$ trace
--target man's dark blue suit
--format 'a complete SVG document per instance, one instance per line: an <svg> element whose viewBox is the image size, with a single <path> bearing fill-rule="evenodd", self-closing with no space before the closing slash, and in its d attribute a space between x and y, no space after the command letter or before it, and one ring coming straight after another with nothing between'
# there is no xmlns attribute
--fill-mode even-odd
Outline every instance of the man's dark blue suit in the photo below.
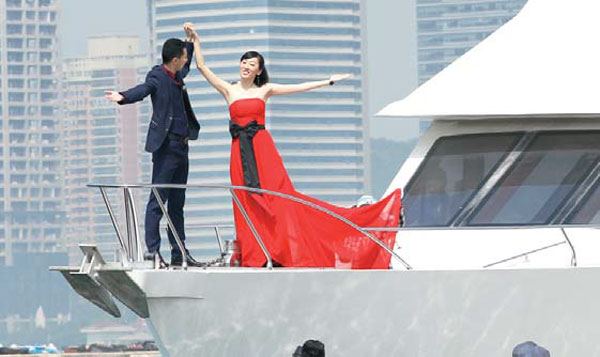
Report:
<svg viewBox="0 0 600 357"><path fill-rule="evenodd" d="M172 79L163 66L158 65L153 67L146 76L145 82L135 87L120 93L124 99L118 104L127 104L137 102L150 95L152 100L153 112L149 127L146 141L145 150L152 153L153 168L152 179L152 184L186 184L189 170L188 147L187 141L197 139L199 134L200 126L194 114L183 80L188 73L193 55L193 44L188 42L186 45L188 60L182 69L174 74ZM160 235L159 224L163 214L154 195L151 192L146 211L145 222L145 238L148 251L152 253L160 251ZM158 189L162 200L167 202L169 215L180 238L185 241L183 206L185 202L185 189ZM171 247L171 260L181 260L182 254L175 241L172 233L169 229L168 236Z"/></svg>

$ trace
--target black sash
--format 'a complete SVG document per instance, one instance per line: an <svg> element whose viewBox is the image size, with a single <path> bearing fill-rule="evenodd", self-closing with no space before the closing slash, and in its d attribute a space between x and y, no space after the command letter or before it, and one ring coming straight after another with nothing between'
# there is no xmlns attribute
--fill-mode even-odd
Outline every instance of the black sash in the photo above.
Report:
<svg viewBox="0 0 600 357"><path fill-rule="evenodd" d="M259 125L256 120L249 123L243 127L231 120L230 119L229 129L232 139L239 138L239 143L244 180L245 186L255 188L261 188L259 178L253 146L253 138L259 130L265 129L265 125Z"/></svg>

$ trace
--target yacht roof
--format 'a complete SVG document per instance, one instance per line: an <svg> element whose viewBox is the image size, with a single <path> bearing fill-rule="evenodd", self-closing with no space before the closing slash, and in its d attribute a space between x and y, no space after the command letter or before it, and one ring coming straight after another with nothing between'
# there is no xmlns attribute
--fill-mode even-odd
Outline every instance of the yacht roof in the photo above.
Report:
<svg viewBox="0 0 600 357"><path fill-rule="evenodd" d="M600 112L600 47L598 43L600 32L600 0L529 0L520 13L480 43L402 100L389 104L376 115L383 116L416 117L435 119L480 118L515 116L552 116L597 117Z"/></svg>

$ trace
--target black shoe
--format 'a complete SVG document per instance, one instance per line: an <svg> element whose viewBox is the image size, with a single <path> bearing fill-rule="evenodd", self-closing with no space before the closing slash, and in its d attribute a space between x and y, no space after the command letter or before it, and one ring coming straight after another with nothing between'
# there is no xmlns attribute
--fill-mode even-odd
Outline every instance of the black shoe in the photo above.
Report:
<svg viewBox="0 0 600 357"><path fill-rule="evenodd" d="M201 262L196 261L188 252L186 262L187 260L187 266L190 267L204 267L208 264ZM171 265L174 266L181 266L182 264L182 257L180 256L171 259Z"/></svg>

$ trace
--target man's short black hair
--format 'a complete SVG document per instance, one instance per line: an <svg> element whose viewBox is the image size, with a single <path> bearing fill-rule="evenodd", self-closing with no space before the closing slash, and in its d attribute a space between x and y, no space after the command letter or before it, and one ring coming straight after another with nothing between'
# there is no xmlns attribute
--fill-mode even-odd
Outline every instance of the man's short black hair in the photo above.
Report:
<svg viewBox="0 0 600 357"><path fill-rule="evenodd" d="M165 41L163 45L162 52L162 59L164 64L169 63L173 58L177 58L182 56L185 48L185 43L179 39L172 38Z"/></svg>

